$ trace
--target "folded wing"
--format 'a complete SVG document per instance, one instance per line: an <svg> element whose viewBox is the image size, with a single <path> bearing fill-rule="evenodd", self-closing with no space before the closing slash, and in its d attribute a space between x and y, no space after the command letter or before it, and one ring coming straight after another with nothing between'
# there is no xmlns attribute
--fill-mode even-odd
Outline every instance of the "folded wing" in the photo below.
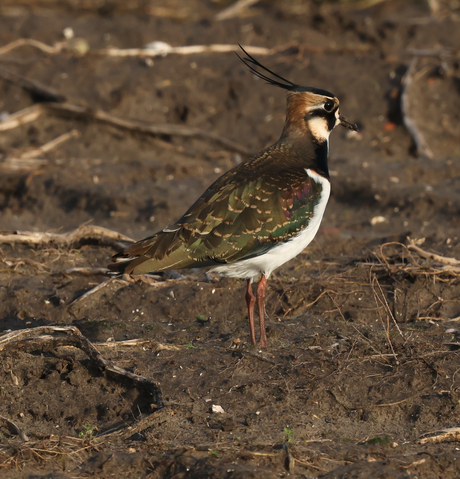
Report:
<svg viewBox="0 0 460 479"><path fill-rule="evenodd" d="M279 171L271 171L259 177L250 178L232 173L223 176L204 193L177 223L148 238L131 245L123 252L113 257L114 263L109 266L110 270L121 273L140 274L181 268L213 266L234 262L263 254L281 242L289 241L308 225L321 194L321 185L313 181L303 168L290 168Z"/></svg>

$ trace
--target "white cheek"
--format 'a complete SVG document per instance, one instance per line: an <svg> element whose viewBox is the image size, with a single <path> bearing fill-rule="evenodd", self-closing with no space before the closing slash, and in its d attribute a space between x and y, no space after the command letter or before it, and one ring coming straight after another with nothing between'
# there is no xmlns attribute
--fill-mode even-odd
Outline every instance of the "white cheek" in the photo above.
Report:
<svg viewBox="0 0 460 479"><path fill-rule="evenodd" d="M339 124L340 126L340 116L339 109L337 109L335 113L336 121L334 127L338 126Z"/></svg>
<svg viewBox="0 0 460 479"><path fill-rule="evenodd" d="M326 119L321 117L317 117L309 120L308 125L312 134L315 138L321 142L327 140L328 140L330 133Z"/></svg>

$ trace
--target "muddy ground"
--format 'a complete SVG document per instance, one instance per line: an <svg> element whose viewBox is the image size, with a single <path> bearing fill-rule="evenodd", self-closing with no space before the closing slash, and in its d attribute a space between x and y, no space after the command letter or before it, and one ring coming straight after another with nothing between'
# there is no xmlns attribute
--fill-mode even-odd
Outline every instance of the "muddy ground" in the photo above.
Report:
<svg viewBox="0 0 460 479"><path fill-rule="evenodd" d="M0 376L0 476L10 478L142 477L159 478L407 478L456 478L460 476L460 443L456 429L460 420L459 263L425 259L409 246L408 237L419 240L423 251L460 259L460 137L459 2L453 1L307 2L262 1L224 21L215 18L231 1L112 1L2 0L0 7L0 46L25 37L52 46L64 41L63 30L70 27L76 37L48 52L29 44L0 51L0 226L0 330L5 333L43 326L75 326L115 365L160 384L156 397L127 379L111 376L79 349L59 342L65 333L2 345ZM259 59L294 82L327 89L339 96L342 113L361 127L358 136L338 128L331 136L332 195L319 235L306 251L274 273L269 282L267 303L269 349L262 351L249 344L243 281L207 277L200 271L133 282L106 279L103 269L123 242L94 237L63 243L22 241L6 235L16 231L65 233L89 222L138 240L176 220L213 180L240 161L246 151L255 152L275 141L283 128L285 93L253 77L233 53L202 53L149 58L107 56L103 48L140 48L156 40L175 46L237 43L274 49ZM172 125L199 129L204 135L150 134L95 119L95 110L144 125ZM33 105L36 118L6 129L11 114ZM59 100L81 108L80 114L53 109L43 101ZM45 152L36 149L73 129L77 133ZM403 121L411 121L427 144L420 150ZM205 135L212 134L240 145L225 146ZM24 79L47 86L43 93ZM81 299L82 294L101 284L100 289Z"/></svg>

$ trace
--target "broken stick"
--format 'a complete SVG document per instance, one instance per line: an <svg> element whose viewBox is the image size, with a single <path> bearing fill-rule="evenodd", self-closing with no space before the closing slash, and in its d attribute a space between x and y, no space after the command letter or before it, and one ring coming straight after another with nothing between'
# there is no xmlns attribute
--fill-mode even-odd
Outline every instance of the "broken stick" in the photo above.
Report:
<svg viewBox="0 0 460 479"><path fill-rule="evenodd" d="M131 120L118 117L99 109L92 109L88 107L76 105L69 103L49 103L47 107L54 111L72 114L76 116L81 116L85 118L89 118L121 128L133 131L155 135L174 135L188 137L200 137L206 140L210 140L222 145L231 150L247 155L252 152L236 142L209 132L206 132L197 128L171 124L151 124L137 120Z"/></svg>
<svg viewBox="0 0 460 479"><path fill-rule="evenodd" d="M32 343L36 339L41 346L44 340L48 340L55 347L71 345L85 352L92 362L100 369L119 381L121 377L126 378L132 382L136 388L140 388L148 392L152 397L153 403L160 409L165 407L162 399L162 395L159 384L149 379L126 370L117 366L110 361L104 358L95 346L81 333L79 329L73 326L44 326L21 330L8 333L0 337L0 351L10 348ZM53 335L57 333L65 333L66 336L56 338L52 336L49 338L43 338L43 335Z"/></svg>
<svg viewBox="0 0 460 479"><path fill-rule="evenodd" d="M455 258L447 257L426 251L422 249L416 245L416 241L408 237L409 244L408 249L416 252L423 258L427 259L431 259L437 262L448 265L453 266L460 266L460 261Z"/></svg>
<svg viewBox="0 0 460 479"><path fill-rule="evenodd" d="M86 119L91 119L115 126L123 129L156 136L161 135L165 135L189 137L197 137L220 144L230 150L246 155L252 154L251 151L238 143L231 140L197 128L171 124L151 124L143 121L132 119L126 119L112 115L100 109L92 109L86 106L81 106L66 102L64 103L56 103L52 102L37 104L12 114L0 122L0 131L4 131L15 128L33 121L37 119L41 114L47 111L56 112Z"/></svg>
<svg viewBox="0 0 460 479"><path fill-rule="evenodd" d="M34 121L42 114L44 110L42 104L36 104L26 108L9 115L0 122L0 131L4 131L15 128L28 123Z"/></svg>
<svg viewBox="0 0 460 479"><path fill-rule="evenodd" d="M25 432L20 429L14 422L3 416L0 416L0 423L10 431L10 433L18 435L22 441L27 442L29 439Z"/></svg>
<svg viewBox="0 0 460 479"><path fill-rule="evenodd" d="M37 244L42 244L55 243L60 246L71 246L76 244L80 244L84 241L95 240L101 244L105 244L120 247L119 243L131 243L135 241L122 234L109 229L98 226L84 224L72 231L65 233L31 232L24 232L18 231L14 232L8 231L0 231L0 243L14 243Z"/></svg>
<svg viewBox="0 0 460 479"><path fill-rule="evenodd" d="M260 0L238 0L233 4L223 10L216 15L215 18L218 21L226 20L232 18L236 17L244 10L249 8Z"/></svg>
<svg viewBox="0 0 460 479"><path fill-rule="evenodd" d="M65 97L61 95L54 89L50 87L44 85L40 82L33 80L27 78L10 71L0 66L0 77L17 85L28 91L34 95L39 97L43 101L60 102L65 101Z"/></svg>
<svg viewBox="0 0 460 479"><path fill-rule="evenodd" d="M8 155L0 164L0 168L4 170L28 170L47 164L48 160L39 157L45 154L70 139L78 138L81 134L75 129L67 133L65 133L37 148L29 149L21 153Z"/></svg>

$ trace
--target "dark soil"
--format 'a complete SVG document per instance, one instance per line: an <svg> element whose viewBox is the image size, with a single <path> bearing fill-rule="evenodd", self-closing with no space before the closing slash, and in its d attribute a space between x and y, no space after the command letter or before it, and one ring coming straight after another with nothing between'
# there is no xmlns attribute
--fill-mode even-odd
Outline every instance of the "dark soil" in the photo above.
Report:
<svg viewBox="0 0 460 479"><path fill-rule="evenodd" d="M95 52L106 47L141 48L149 42L163 41L175 46L226 43L277 48L276 52L258 59L297 84L316 86L334 92L341 101L341 113L361 127L358 136L338 127L331 136L332 195L319 235L306 251L274 273L269 282L267 302L269 349L262 351L250 345L242 281L212 278L201 272L186 272L184 277L157 277L157 284L113 280L93 294L73 303L79 296L108 279L103 273L79 274L69 268L103 268L120 248L92 240L64 246L0 243L0 330L4 332L51 325L74 325L93 343L149 339L140 346L99 346L102 355L120 367L160 383L165 409L128 381L120 381L103 373L80 350L51 341L20 341L0 351L0 415L13 422L29 437L25 442L1 419L0 476L9 478L140 477L163 478L265 478L290 476L301 478L456 478L460 476L460 449L457 432L443 438L438 431L460 425L459 267L424 259L407 249L408 238L424 239L423 250L460 259L460 70L458 58L460 6L454 1L439 2L440 9L434 14L426 2L386 0L366 9L358 2L261 1L234 19L219 22L213 17L232 2L190 1L111 1L3 0L0 9L0 45L28 37L53 46L68 26L91 47L85 56L68 49L52 55L28 45L0 54L0 67L58 91L70 103L106 111L116 117L197 128L235 142L254 152L274 142L282 130L285 102L283 92L255 79L232 52L169 56L152 59L111 57ZM240 161L243 155L205 138L138 133L80 116L48 111L32 122L0 133L0 222L2 230L66 232L89 221L139 240L177 219L212 181ZM44 100L0 72L0 112L3 117ZM407 97L410 115L433 153L432 158L420 154L404 124L401 100L403 75L416 57ZM80 135L28 162L12 161L74 128ZM153 413L145 427L121 435L98 435Z"/></svg>

